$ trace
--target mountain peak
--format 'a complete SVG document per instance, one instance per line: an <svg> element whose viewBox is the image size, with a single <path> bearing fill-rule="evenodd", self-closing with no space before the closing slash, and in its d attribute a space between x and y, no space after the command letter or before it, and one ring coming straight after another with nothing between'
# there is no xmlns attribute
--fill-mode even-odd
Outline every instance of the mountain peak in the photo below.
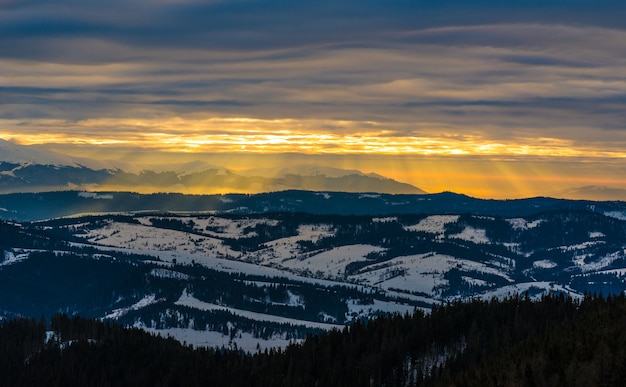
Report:
<svg viewBox="0 0 626 387"><path fill-rule="evenodd" d="M71 157L65 156L55 152L34 147L18 144L12 141L8 141L0 138L0 161L23 164L58 165L79 166Z"/></svg>

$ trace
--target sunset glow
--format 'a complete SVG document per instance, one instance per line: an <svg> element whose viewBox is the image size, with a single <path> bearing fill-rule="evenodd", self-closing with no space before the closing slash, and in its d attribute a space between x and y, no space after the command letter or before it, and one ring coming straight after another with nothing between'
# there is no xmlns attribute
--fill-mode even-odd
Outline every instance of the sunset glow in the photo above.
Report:
<svg viewBox="0 0 626 387"><path fill-rule="evenodd" d="M166 120L129 120L125 119L93 120L72 123L48 121L28 121L29 133L21 133L17 130L0 132L0 138L25 145L44 144L115 145L157 150L167 152L231 152L276 153L296 152L301 153L408 155L456 156L461 155L506 157L511 156L609 158L621 159L626 157L626 151L611 144L585 144L566 139L550 138L514 138L507 141L485 138L479 135L456 135L434 130L429 134L425 130L421 136L406 136L397 131L385 129L385 123L323 120L297 120L291 119L271 120L240 118L227 118L196 120L186 120L178 118ZM4 128L17 127L25 124L3 120ZM66 133L56 133L46 128L65 127ZM333 127L329 132L326 127Z"/></svg>
<svg viewBox="0 0 626 387"><path fill-rule="evenodd" d="M430 192L453 191L483 197L518 197L559 194L586 186L626 193L626 57L626 25L623 5L610 1L566 3L561 0L524 3L510 1L479 3L456 0L437 2L325 2L318 4L247 0L240 2L167 1L125 2L114 0L109 5L0 1L0 139L79 157L124 163L124 167L139 170L148 165L198 161L239 171L308 164L354 169L399 180Z"/></svg>

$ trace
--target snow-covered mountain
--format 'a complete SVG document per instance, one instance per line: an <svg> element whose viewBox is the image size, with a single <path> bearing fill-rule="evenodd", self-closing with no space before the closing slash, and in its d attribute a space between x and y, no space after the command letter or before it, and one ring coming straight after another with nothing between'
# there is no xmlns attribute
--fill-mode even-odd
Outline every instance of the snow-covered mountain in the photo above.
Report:
<svg viewBox="0 0 626 387"><path fill-rule="evenodd" d="M244 174L235 172L227 168L208 164L201 160L173 165L134 165L113 161L105 161L68 157L36 147L20 145L0 139L0 193L21 192L36 192L73 189L155 192L208 193L252 193L299 189L319 191L374 192L399 193L425 193L419 188L374 174L365 174L355 170L346 170L316 166L291 167L286 169L249 171Z"/></svg>
<svg viewBox="0 0 626 387"><path fill-rule="evenodd" d="M42 149L36 147L20 145L13 142L7 141L0 138L0 162L24 165L25 164L35 164L65 166L77 166L75 159L55 152Z"/></svg>

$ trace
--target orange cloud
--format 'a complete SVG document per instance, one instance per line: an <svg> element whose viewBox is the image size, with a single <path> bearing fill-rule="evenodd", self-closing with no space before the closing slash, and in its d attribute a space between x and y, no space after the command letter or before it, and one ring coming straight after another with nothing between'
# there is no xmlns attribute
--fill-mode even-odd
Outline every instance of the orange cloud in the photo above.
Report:
<svg viewBox="0 0 626 387"><path fill-rule="evenodd" d="M566 139L517 137L508 139L493 139L479 133L461 136L445 132L423 130L419 133L408 135L394 129L394 124L352 121L277 119L228 118L192 119L175 118L167 119L94 119L72 122L56 120L32 120L26 123L4 120L0 137L24 144L61 144L110 145L143 148L171 152L230 152L283 153L288 152L334 154L373 154L450 156L459 155L511 157L529 156L544 157L626 158L626 151L607 144L581 143ZM54 127L63 127L63 131L50 129Z"/></svg>

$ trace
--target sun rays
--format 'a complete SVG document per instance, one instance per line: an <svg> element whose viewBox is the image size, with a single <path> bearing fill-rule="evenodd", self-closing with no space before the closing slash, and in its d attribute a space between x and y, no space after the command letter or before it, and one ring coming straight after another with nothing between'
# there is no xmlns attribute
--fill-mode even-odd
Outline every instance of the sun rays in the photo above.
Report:
<svg viewBox="0 0 626 387"><path fill-rule="evenodd" d="M493 137L477 128L470 128L462 135L443 128L429 129L422 125L414 130L407 130L407 123L321 119L268 119L245 117L216 117L206 118L161 117L149 119L125 119L115 118L68 121L46 119L18 120L1 120L0 138L26 145L38 145L70 155L107 160L115 160L149 167L201 160L206 163L241 171L259 167L278 168L286 165L315 164L374 173L416 186L428 192L453 191L484 198L510 198L558 194L569 188L594 185L626 188L626 169L623 165L626 153L617 140L613 144L576 141L564 138L505 136Z"/></svg>

